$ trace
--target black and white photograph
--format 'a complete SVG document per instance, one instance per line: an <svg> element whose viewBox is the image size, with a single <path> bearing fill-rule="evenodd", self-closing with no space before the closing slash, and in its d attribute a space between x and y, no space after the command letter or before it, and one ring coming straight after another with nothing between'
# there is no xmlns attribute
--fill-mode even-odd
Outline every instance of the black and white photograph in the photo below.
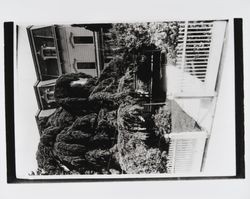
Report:
<svg viewBox="0 0 250 199"><path fill-rule="evenodd" d="M17 73L17 110L15 139L17 148L16 155L16 166L17 176L30 179L44 178L52 176L84 178L121 178L222 176L235 175L235 141L234 114L228 115L227 122L223 119L225 111L234 113L234 82L231 78L234 72L233 21L226 19L216 20L182 20L154 22L104 23L41 24L17 25ZM222 160L218 151L220 147L221 151L226 150L230 155ZM228 141L226 145L220 146L221 136ZM23 154L29 157L28 161L23 161ZM22 123L25 119L29 123ZM226 125L230 121L231 126Z"/></svg>
<svg viewBox="0 0 250 199"><path fill-rule="evenodd" d="M101 1L97 0L85 1L80 0L60 1L2 0L0 8L0 147L0 199L26 198L48 199L53 198L67 199L75 197L79 198L128 199L138 198L149 199L155 198L186 199L246 199L250 198L249 162L250 158L249 115L250 55L250 4L245 0L237 1L159 0L149 1L135 0L117 1L113 0Z"/></svg>

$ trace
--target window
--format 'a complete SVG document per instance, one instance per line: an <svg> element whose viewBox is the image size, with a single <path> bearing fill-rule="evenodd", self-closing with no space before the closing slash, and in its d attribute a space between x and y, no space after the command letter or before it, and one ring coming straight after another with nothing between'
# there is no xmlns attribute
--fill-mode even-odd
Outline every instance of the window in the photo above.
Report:
<svg viewBox="0 0 250 199"><path fill-rule="evenodd" d="M43 92L45 93L42 94L44 99L48 105L49 104L55 102L54 93L55 88L54 86L50 86L46 88L45 88Z"/></svg>
<svg viewBox="0 0 250 199"><path fill-rule="evenodd" d="M93 37L89 36L74 36L73 38L74 44L93 44Z"/></svg>
<svg viewBox="0 0 250 199"><path fill-rule="evenodd" d="M48 101L55 101L54 98L54 91L47 91L46 93L46 97Z"/></svg>
<svg viewBox="0 0 250 199"><path fill-rule="evenodd" d="M31 48L33 53L36 65L36 68L38 79L44 81L44 80L48 80L56 78L61 74L62 74L62 70L60 62L58 55L59 51L58 53L57 39L55 31L55 26L40 27L38 26L32 26L32 27L28 29L29 36Z"/></svg>
<svg viewBox="0 0 250 199"><path fill-rule="evenodd" d="M52 59L57 59L56 48L54 47L48 47L44 45L42 46L41 47L41 53L40 53L43 59L43 60Z"/></svg>
<svg viewBox="0 0 250 199"><path fill-rule="evenodd" d="M94 62L77 62L77 69L95 69L96 67Z"/></svg>

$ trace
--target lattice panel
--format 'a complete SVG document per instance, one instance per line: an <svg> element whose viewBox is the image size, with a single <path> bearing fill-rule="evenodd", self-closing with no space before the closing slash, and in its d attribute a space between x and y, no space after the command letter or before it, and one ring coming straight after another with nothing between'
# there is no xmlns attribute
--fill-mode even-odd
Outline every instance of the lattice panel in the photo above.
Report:
<svg viewBox="0 0 250 199"><path fill-rule="evenodd" d="M168 163L167 167L169 173L191 173L200 172L202 163L203 156L207 135L205 132L201 131L199 132L191 132L175 133L171 133L170 136L170 143L168 157Z"/></svg>
<svg viewBox="0 0 250 199"><path fill-rule="evenodd" d="M196 77L202 81L205 81L208 64L209 61L210 47L212 39L212 34L213 22L211 21L202 22L198 21L189 21L185 22L180 22L180 31L178 44L177 49L177 66L186 72ZM183 86L186 84L185 79L182 79Z"/></svg>

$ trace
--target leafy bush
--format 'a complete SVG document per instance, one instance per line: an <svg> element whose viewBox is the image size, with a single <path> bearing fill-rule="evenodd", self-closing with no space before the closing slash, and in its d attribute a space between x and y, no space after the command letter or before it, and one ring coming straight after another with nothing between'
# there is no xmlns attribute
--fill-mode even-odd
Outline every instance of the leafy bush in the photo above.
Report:
<svg viewBox="0 0 250 199"><path fill-rule="evenodd" d="M171 127L172 125L170 104L168 103L167 105L160 107L157 111L153 116L156 127L158 128L161 133L163 131L168 134L171 133Z"/></svg>
<svg viewBox="0 0 250 199"><path fill-rule="evenodd" d="M161 152L159 148L151 148L146 142L149 137L145 115L143 113L143 108L137 104L130 104L128 102L124 104L121 104L118 110L117 122L118 124L118 136L117 145L120 167L121 165L121 169L130 174L137 173L158 173L162 171L164 167L162 163L161 156Z"/></svg>
<svg viewBox="0 0 250 199"><path fill-rule="evenodd" d="M40 142L44 144L44 146L48 146L53 147L53 145L55 141L56 137L60 132L60 128L59 127L55 127L51 126L49 127L43 131L43 133L40 138Z"/></svg>
<svg viewBox="0 0 250 199"><path fill-rule="evenodd" d="M72 143L68 144L63 142L56 142L54 145L54 150L55 152L65 156L74 156L84 154L86 151L87 150L85 146L81 144L76 144Z"/></svg>
<svg viewBox="0 0 250 199"><path fill-rule="evenodd" d="M97 114L93 113L83 116L77 118L71 126L65 128L57 133L53 138L52 142L46 137L42 139L46 142L49 142L50 150L53 155L53 158L58 160L61 163L65 165L72 170L78 171L80 173L91 172L89 173L102 172L100 165L104 165L100 161L103 160L107 154L112 154L108 151L116 142L117 133L116 129L112 124L116 123L113 120L117 113L110 111L112 112L105 112L102 116L99 116L100 121L97 123ZM108 153L100 153L100 150L105 151ZM113 168L112 163L108 168ZM115 164L115 169L117 169L117 164ZM105 172L109 172L106 169ZM115 160L110 162L113 163ZM96 152L97 154L93 154ZM97 158L96 160L93 158Z"/></svg>
<svg viewBox="0 0 250 199"><path fill-rule="evenodd" d="M134 92L135 88L135 72L132 70L131 70L128 68L126 72L119 80L119 82L117 90L118 93L124 93L131 94L129 93Z"/></svg>
<svg viewBox="0 0 250 199"><path fill-rule="evenodd" d="M64 74L59 77L56 82L55 89L55 94L54 92L55 99L66 98L70 97L71 98L84 98L88 97L92 89L95 85L95 80L92 76L82 73L67 73L69 74ZM81 86L72 87L71 82L80 80L80 78L88 80L87 81L85 85Z"/></svg>
<svg viewBox="0 0 250 199"><path fill-rule="evenodd" d="M57 134L56 141L57 142L62 142L72 144L70 143L81 144L85 144L87 145L91 137L91 135L92 134L88 133L78 130L70 130L72 131L65 130L67 131L62 131L58 136Z"/></svg>
<svg viewBox="0 0 250 199"><path fill-rule="evenodd" d="M71 125L74 121L76 117L71 114L62 108L60 107L48 118L47 125L48 126L53 126L63 128Z"/></svg>
<svg viewBox="0 0 250 199"><path fill-rule="evenodd" d="M120 162L122 171L123 170L127 172L125 173L132 174L144 174L149 173L147 174L159 173L162 165L161 164L161 153L159 149L154 149L152 148L148 149L142 145L138 146L139 147L134 148L134 150L126 152L122 157Z"/></svg>
<svg viewBox="0 0 250 199"><path fill-rule="evenodd" d="M38 165L39 168L44 170L46 172L43 174L53 175L57 174L61 174L63 171L60 167L53 153L53 147L56 137L60 131L60 128L58 127L48 127L48 128L44 130L43 134L41 135L40 140L38 147L37 154L36 152L36 157Z"/></svg>
<svg viewBox="0 0 250 199"><path fill-rule="evenodd" d="M69 112L74 115L82 115L92 111L94 110L90 110L92 106L88 103L88 98L90 94L93 90L96 84L96 79L89 75L82 73L74 73L72 74L65 74L59 77L57 81L56 80L55 91L54 95L56 101L61 107ZM86 79L86 83L83 85L79 84L73 85L71 84L72 82L80 80L80 78Z"/></svg>
<svg viewBox="0 0 250 199"><path fill-rule="evenodd" d="M40 133L44 131L44 130L51 125L48 124L48 120L50 116L43 116L45 117L40 117L36 118L38 127Z"/></svg>
<svg viewBox="0 0 250 199"><path fill-rule="evenodd" d="M126 71L127 66L124 63L123 59L120 57L116 57L105 67L100 76L98 79L96 87L93 90L88 98L89 102L99 109L106 108L110 110L112 110L117 109L123 98L127 95L123 92L121 93L117 93L117 91L119 84L119 79L123 76Z"/></svg>
<svg viewBox="0 0 250 199"><path fill-rule="evenodd" d="M115 78L113 77L109 77L111 78L104 79L104 80L99 82L99 84L93 89L92 94L102 91L103 92L107 92L114 93L116 91L117 83Z"/></svg>
<svg viewBox="0 0 250 199"><path fill-rule="evenodd" d="M126 62L124 60L122 56L115 56L102 71L99 78L98 77L97 83L99 83L104 80L109 79L111 77L115 79L116 80L123 76L126 71L126 70L128 66Z"/></svg>
<svg viewBox="0 0 250 199"><path fill-rule="evenodd" d="M90 113L90 114L83 116L77 118L72 125L71 129L79 130L84 131L88 133L92 133L96 126L97 114L95 113Z"/></svg>

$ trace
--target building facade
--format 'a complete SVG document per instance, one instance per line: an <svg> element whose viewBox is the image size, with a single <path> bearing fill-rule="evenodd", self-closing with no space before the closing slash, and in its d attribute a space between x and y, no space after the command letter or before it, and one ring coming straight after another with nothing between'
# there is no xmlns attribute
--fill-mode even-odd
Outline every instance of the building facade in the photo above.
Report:
<svg viewBox="0 0 250 199"><path fill-rule="evenodd" d="M101 71L108 60L104 53L103 43L105 39L105 30L110 26L109 24L99 25L95 25L95 29L91 28L91 24L89 25L62 25L40 26L31 26L27 28L28 35L36 72L37 77L37 81L34 86L34 87L39 109L36 117L37 121L52 114L57 106L54 97L55 84L58 77L63 74L83 72L94 77L99 76Z"/></svg>

